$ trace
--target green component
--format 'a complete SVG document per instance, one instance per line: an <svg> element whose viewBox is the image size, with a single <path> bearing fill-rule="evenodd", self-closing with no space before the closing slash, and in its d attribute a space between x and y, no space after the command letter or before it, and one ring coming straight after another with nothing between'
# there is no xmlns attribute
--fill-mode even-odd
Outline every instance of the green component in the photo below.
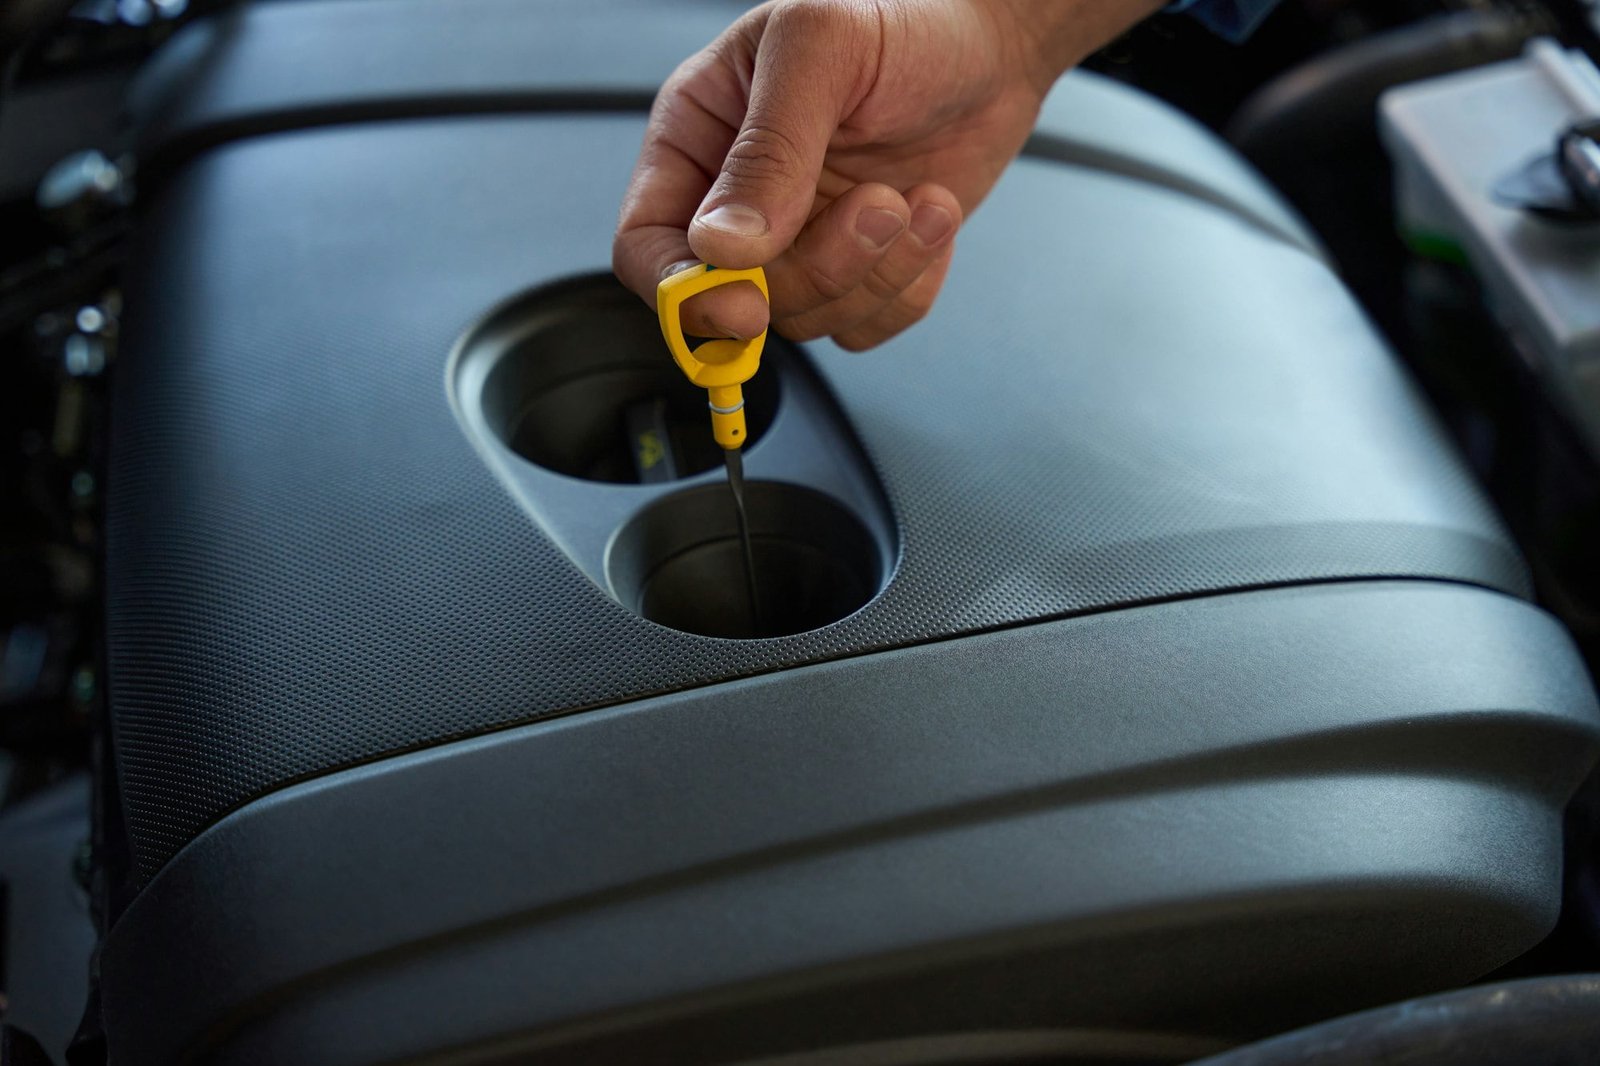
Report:
<svg viewBox="0 0 1600 1066"><path fill-rule="evenodd" d="M1461 266L1470 266L1470 261L1462 245L1452 237L1435 231L1423 230L1402 230L1400 236L1412 253L1424 258Z"/></svg>

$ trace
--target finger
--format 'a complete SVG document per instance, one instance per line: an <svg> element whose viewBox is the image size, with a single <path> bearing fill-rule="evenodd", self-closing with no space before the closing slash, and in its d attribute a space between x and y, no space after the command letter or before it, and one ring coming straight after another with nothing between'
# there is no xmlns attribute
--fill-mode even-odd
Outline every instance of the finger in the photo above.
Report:
<svg viewBox="0 0 1600 1066"><path fill-rule="evenodd" d="M753 338L769 327L768 304L758 288L750 281L741 281L715 288L692 297L682 305L681 320L685 332L693 336L710 337Z"/></svg>
<svg viewBox="0 0 1600 1066"><path fill-rule="evenodd" d="M875 15L849 6L799 3L773 9L761 34L756 53L747 110L710 189L689 228L689 241L698 257L722 267L742 268L768 264L789 248L808 221L828 145L844 117L856 106L876 68L881 32Z"/></svg>
<svg viewBox="0 0 1600 1066"><path fill-rule="evenodd" d="M921 320L931 308L947 275L954 247L953 242L946 242L942 250L924 273L875 316L834 335L834 342L849 351L861 351L883 343Z"/></svg>
<svg viewBox="0 0 1600 1066"><path fill-rule="evenodd" d="M832 303L858 289L904 233L911 212L902 195L887 185L869 183L852 187L825 208L802 230L791 249L766 267L772 298L774 320L788 318Z"/></svg>
<svg viewBox="0 0 1600 1066"><path fill-rule="evenodd" d="M613 247L613 268L622 283L653 308L656 286L674 264L696 258L688 243L687 228L716 176L745 112L745 93L739 70L754 63L754 40L742 19L716 42L681 65L666 82L653 105L641 151L623 201Z"/></svg>
<svg viewBox="0 0 1600 1066"><path fill-rule="evenodd" d="M914 187L905 197L909 212L908 232L890 245L858 285L834 301L797 310L787 301L775 300L773 314L781 333L793 340L805 340L838 333L879 314L908 287L924 274L954 235L962 217L961 208L954 194L942 186L930 184ZM775 291L787 286L789 274L805 272L800 260L805 251L802 241L770 271Z"/></svg>
<svg viewBox="0 0 1600 1066"><path fill-rule="evenodd" d="M700 158L715 151L718 143L726 143L728 129L673 85L677 76L664 87L654 106L641 151L624 198L613 248L613 265L622 282L651 303L662 271L672 262L694 257L687 240L686 227L711 181L712 170L702 165Z"/></svg>

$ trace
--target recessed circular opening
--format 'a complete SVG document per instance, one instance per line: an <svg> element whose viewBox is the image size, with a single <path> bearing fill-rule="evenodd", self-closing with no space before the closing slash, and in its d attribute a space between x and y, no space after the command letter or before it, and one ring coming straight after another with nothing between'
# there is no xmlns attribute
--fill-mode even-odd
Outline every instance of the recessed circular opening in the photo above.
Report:
<svg viewBox="0 0 1600 1066"><path fill-rule="evenodd" d="M663 483L721 466L721 451L712 438L705 391L690 384L672 361L654 315L615 279L594 277L535 294L526 304L525 317L484 382L482 405L488 425L509 448L538 466L574 477L613 483ZM745 386L748 443L754 444L771 424L778 400L777 373L764 356L762 371Z"/></svg>
<svg viewBox="0 0 1600 1066"><path fill-rule="evenodd" d="M867 603L880 588L882 568L877 547L863 524L837 501L807 488L774 482L749 482L746 488L756 595L752 604L734 503L727 485L709 485L668 496L641 512L618 533L608 553L607 572L615 595L635 612L666 627L709 636L736 638L779 637L819 628L846 617Z"/></svg>

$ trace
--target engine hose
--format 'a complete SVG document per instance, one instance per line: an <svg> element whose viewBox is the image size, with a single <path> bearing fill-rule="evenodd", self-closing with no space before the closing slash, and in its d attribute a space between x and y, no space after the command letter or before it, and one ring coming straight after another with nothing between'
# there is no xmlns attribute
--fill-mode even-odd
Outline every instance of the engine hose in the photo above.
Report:
<svg viewBox="0 0 1600 1066"><path fill-rule="evenodd" d="M1476 986L1452 992L1408 1001L1343 1017L1193 1062L1190 1066L1526 1066L1593 1066L1600 1058L1600 974L1571 974Z"/></svg>
<svg viewBox="0 0 1600 1066"><path fill-rule="evenodd" d="M1269 175L1300 159L1327 155L1356 137L1373 136L1377 98L1392 86L1517 56L1528 38L1547 28L1529 16L1499 11L1477 11L1435 16L1338 47L1300 64L1263 85L1242 103L1227 126L1226 137Z"/></svg>

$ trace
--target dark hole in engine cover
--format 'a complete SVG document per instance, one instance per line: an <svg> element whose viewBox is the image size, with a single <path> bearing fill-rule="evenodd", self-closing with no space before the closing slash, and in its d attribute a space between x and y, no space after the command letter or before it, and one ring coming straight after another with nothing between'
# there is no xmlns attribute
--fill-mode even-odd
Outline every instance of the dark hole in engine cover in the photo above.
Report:
<svg viewBox="0 0 1600 1066"><path fill-rule="evenodd" d="M550 290L527 307L523 333L498 362L483 388L483 407L490 427L513 452L548 470L583 479L615 483L659 482L687 477L721 466L721 453L711 436L705 392L689 383L670 358L654 315L631 293L612 280L592 279ZM761 373L745 386L749 441L753 445L770 426L778 401L777 374Z"/></svg>
<svg viewBox="0 0 1600 1066"><path fill-rule="evenodd" d="M826 495L797 485L753 481L747 487L754 567L762 616L752 618L735 512L725 486L709 485L666 496L641 512L619 532L608 555L608 573L615 596L643 616L664 626L710 636L741 638L784 636L823 627L850 615L877 594L883 576L874 540L857 517Z"/></svg>

